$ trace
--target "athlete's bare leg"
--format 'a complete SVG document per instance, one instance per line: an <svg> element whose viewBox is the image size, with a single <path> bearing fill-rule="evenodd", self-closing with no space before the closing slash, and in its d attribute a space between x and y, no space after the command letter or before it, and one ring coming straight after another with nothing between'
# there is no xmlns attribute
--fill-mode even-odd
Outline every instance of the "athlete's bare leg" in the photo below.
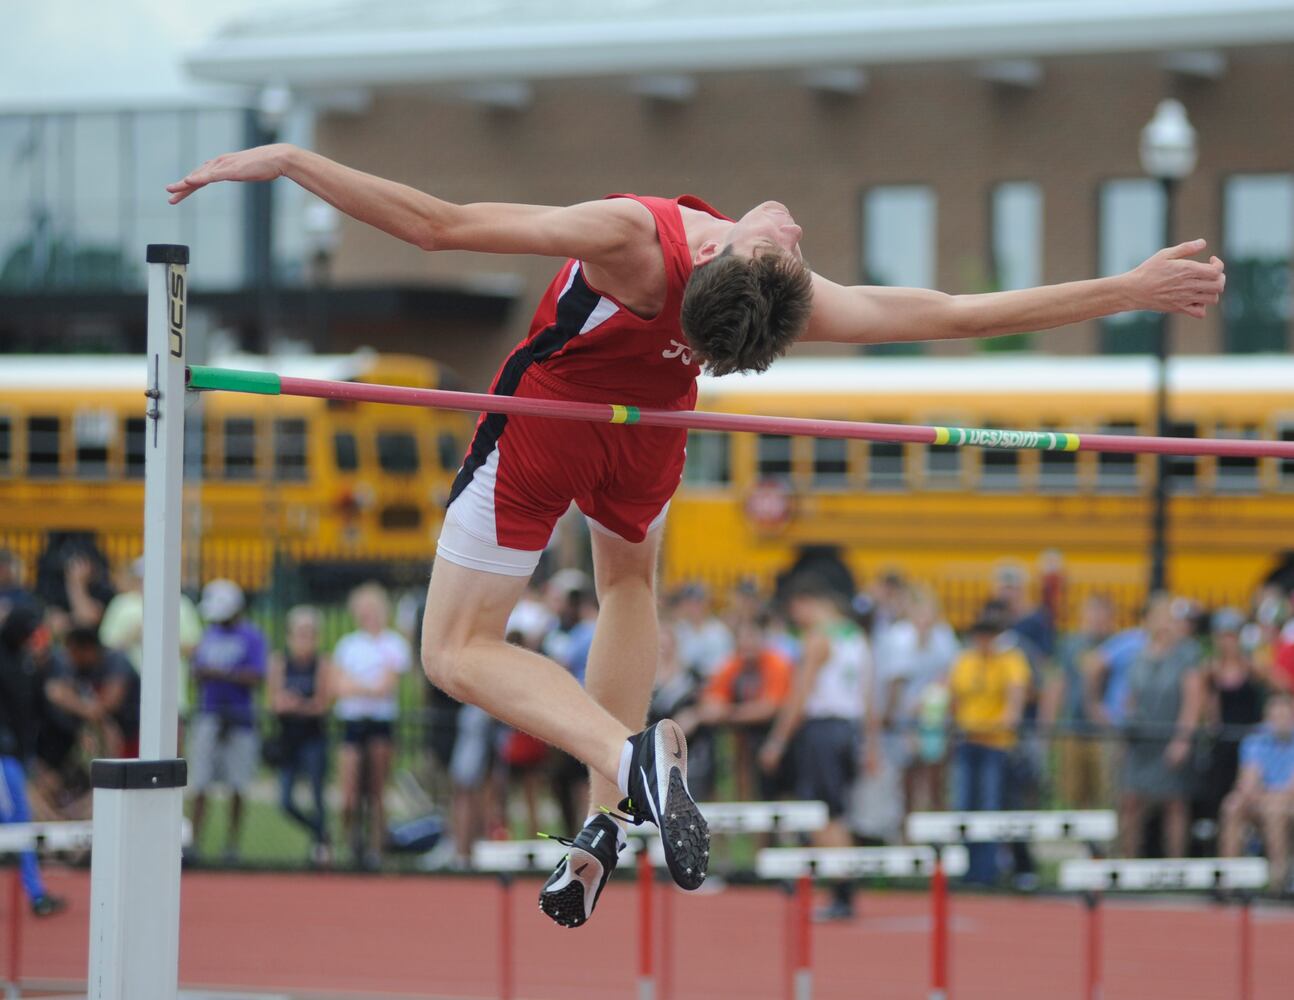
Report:
<svg viewBox="0 0 1294 1000"><path fill-rule="evenodd" d="M632 730L599 706L561 665L545 657L504 641L506 621L526 585L526 578L485 573L439 559L433 564L422 633L422 663L429 679L452 697L478 706L495 718L568 752L612 784L616 781L622 749Z"/></svg>
<svg viewBox="0 0 1294 1000"><path fill-rule="evenodd" d="M586 670L585 685L589 695L634 733L644 726L657 666L659 643L655 575L661 528L653 530L642 543L632 543L595 528L591 530L595 580L600 608ZM601 806L614 807L622 796L614 781L593 772L590 776L591 812Z"/></svg>

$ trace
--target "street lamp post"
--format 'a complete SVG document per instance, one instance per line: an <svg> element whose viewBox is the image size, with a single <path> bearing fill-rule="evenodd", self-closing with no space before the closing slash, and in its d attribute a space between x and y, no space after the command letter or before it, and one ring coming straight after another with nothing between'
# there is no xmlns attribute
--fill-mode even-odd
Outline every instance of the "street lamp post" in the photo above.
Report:
<svg viewBox="0 0 1294 1000"><path fill-rule="evenodd" d="M1161 183L1164 196L1164 246L1172 245L1176 228L1176 196L1179 182L1193 171L1197 158L1196 134L1187 117L1185 107L1178 101L1170 99L1159 102L1153 119L1141 130L1140 157L1143 170ZM1168 505L1168 457L1157 455L1152 512L1149 588L1151 592L1163 590L1167 586L1166 547ZM1156 433L1162 437L1168 434L1168 389L1167 374L1170 338L1169 314L1163 312L1159 319L1156 335Z"/></svg>

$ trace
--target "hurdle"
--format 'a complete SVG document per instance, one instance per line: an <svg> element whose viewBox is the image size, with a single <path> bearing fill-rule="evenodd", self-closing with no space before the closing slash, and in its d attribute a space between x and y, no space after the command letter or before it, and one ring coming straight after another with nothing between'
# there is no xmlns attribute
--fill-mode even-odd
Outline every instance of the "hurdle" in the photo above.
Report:
<svg viewBox="0 0 1294 1000"><path fill-rule="evenodd" d="M811 833L824 829L830 819L826 803L819 801L775 801L771 802L723 802L702 804L701 809L709 824L712 835ZM660 900L660 920L659 991L660 1000L670 1000L673 983L673 900L675 890L665 871ZM653 835L648 840L649 856L658 871L664 871L664 858L659 836ZM788 977L793 973L788 959Z"/></svg>
<svg viewBox="0 0 1294 1000"><path fill-rule="evenodd" d="M909 815L905 829L909 841L932 845L936 853L935 871L931 879L932 932L930 1000L947 1000L950 994L950 932L947 881L948 872L943 869L940 856L951 845L1004 842L1031 843L1077 841L1091 845L1112 841L1118 833L1117 815L1111 810L1075 810L1071 811L983 811L916 812Z"/></svg>
<svg viewBox="0 0 1294 1000"><path fill-rule="evenodd" d="M21 873L16 856L26 851L45 852L70 851L84 851L92 845L93 825L90 821L77 822L42 822L0 825L0 855L15 856L11 871L8 901L9 926L8 930L6 975L4 979L5 995L8 1000L19 997L22 977L21 960L24 896Z"/></svg>
<svg viewBox="0 0 1294 1000"><path fill-rule="evenodd" d="M1240 910L1239 927L1238 1000L1251 1000L1253 983L1253 952L1251 918L1251 894L1265 887L1269 880L1268 862L1261 857L1237 858L1090 860L1075 859L1062 862L1059 874L1061 890L1083 892L1086 907L1085 1000L1100 1000L1103 988L1102 977L1100 903L1102 894L1109 892L1156 892L1201 891L1223 893L1239 892Z"/></svg>
<svg viewBox="0 0 1294 1000"><path fill-rule="evenodd" d="M636 860L636 878L639 923L637 991L640 1000L667 999L672 982L672 885L665 884L660 903L660 960L657 964L654 929L654 870L664 870L664 849L657 831L629 829L629 837ZM566 855L569 849L554 840L528 840L524 841L480 841L473 845L472 866L479 871L496 873L500 884L499 959L498 983L500 1000L511 1000L515 985L513 957L512 882L516 874L549 873ZM821 829L829 819L826 804L819 801L702 803L698 805L710 826L711 834L729 835L746 833L811 832Z"/></svg>
<svg viewBox="0 0 1294 1000"><path fill-rule="evenodd" d="M920 878L933 880L949 873L956 875L966 872L969 861L965 847L955 845L940 849L930 846L865 847L847 848L768 848L759 852L756 859L756 875L761 878L784 880L788 888L787 965L791 969L786 994L789 1000L810 1000L813 993L811 944L812 940L812 886L815 878L862 880L881 878Z"/></svg>

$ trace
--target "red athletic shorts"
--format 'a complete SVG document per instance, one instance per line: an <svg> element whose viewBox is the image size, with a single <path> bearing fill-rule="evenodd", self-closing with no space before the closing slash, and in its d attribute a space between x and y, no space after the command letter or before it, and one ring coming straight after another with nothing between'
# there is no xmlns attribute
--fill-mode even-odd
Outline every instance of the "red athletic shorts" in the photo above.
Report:
<svg viewBox="0 0 1294 1000"><path fill-rule="evenodd" d="M508 575L527 576L532 573L558 522L573 500L594 527L631 542L639 542L664 519L668 504L681 479L685 457L686 430L558 419L487 414L479 423L466 459L456 479L438 545L437 556L467 567ZM508 382L509 366L502 371L494 390L521 397L572 400L571 387L532 363Z"/></svg>

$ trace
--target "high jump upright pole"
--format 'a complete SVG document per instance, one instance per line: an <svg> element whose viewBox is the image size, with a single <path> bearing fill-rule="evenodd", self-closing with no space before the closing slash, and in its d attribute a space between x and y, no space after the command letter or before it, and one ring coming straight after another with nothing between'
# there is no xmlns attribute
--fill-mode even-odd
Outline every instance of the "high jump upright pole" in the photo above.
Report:
<svg viewBox="0 0 1294 1000"><path fill-rule="evenodd" d="M93 833L88 1000L177 1000L179 918L183 788L187 779L186 761L177 757L180 563L181 544L188 246L150 244L147 249L148 283L143 613L140 759L92 761Z"/></svg>

